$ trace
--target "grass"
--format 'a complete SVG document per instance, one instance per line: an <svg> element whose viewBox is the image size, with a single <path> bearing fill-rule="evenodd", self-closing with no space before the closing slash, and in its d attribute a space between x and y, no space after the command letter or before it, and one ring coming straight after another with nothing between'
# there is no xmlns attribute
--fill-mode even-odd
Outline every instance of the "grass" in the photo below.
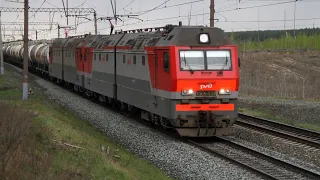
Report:
<svg viewBox="0 0 320 180"><path fill-rule="evenodd" d="M248 42L239 42L239 46L240 50L270 50L291 49L305 49L320 50L320 34L314 34L310 36L308 36L304 34L298 34L295 39L294 37L289 35L287 36L282 36L281 38L277 39L268 39L261 42L256 42L252 41Z"/></svg>
<svg viewBox="0 0 320 180"><path fill-rule="evenodd" d="M306 123L297 122L283 117L278 115L273 115L269 113L262 110L251 109L245 108L239 108L239 112L242 113L249 115L258 117L267 119L274 120L279 122L288 124L293 125L297 127L308 129L320 132L320 126L316 124Z"/></svg>
<svg viewBox="0 0 320 180"><path fill-rule="evenodd" d="M239 45L240 50L271 50L292 49L305 49L320 50L320 34L315 34L308 36L304 34L298 34L295 38L289 35L287 36L282 36L281 38L277 39L268 39L261 42L253 42L255 41L247 42L240 42Z"/></svg>
<svg viewBox="0 0 320 180"><path fill-rule="evenodd" d="M31 125L27 136L29 140L20 145L14 156L12 156L6 168L2 173L0 170L0 179L119 179L123 180L128 179L170 179L162 171L152 164L132 154L119 145L107 139L102 132L89 125L89 123L80 119L77 115L60 106L48 101L46 96L40 92L35 92L35 95L29 96L29 101L21 101L22 90L18 89L0 90L0 102L11 107L16 106L20 109L25 109L30 111L34 116L31 121ZM3 81L10 77L7 75L4 77L0 77L0 87L6 86ZM1 116L10 116L6 112L2 112ZM0 126L6 125L0 122ZM18 110L15 114L19 114ZM81 147L76 148L71 146ZM69 145L61 143L68 143Z"/></svg>

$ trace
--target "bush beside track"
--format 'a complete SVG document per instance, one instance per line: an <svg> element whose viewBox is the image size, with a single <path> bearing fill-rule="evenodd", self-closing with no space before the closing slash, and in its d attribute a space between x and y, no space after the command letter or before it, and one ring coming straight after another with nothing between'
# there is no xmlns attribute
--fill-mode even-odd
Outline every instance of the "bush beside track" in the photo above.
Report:
<svg viewBox="0 0 320 180"><path fill-rule="evenodd" d="M21 101L22 90L21 92L22 77L16 73L12 67L6 66L5 76L0 76L0 138L0 160L0 179L104 179L106 178L111 179L168 179L165 174L154 166L123 149L121 146L117 145L106 139L104 135L84 121L79 120L80 118L59 105L51 102L46 96L41 88L32 82L32 76L30 84L34 94L29 96L29 101Z"/></svg>

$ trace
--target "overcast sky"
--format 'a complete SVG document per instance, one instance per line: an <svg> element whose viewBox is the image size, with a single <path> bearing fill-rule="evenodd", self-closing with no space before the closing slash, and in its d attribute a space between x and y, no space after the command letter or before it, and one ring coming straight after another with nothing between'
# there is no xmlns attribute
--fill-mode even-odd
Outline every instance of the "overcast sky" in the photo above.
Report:
<svg viewBox="0 0 320 180"><path fill-rule="evenodd" d="M259 30L276 29L284 29L284 25L288 29L293 29L294 25L294 0L240 0L223 0L215 0L215 18L220 19L215 21L215 26L223 29L226 31L234 31L257 30L259 26ZM124 18L124 22L119 21L115 29L132 29L148 27L162 26L168 24L177 24L181 20L185 26L188 24L188 11L192 14L190 22L191 25L209 25L209 10L210 0L117 0L116 6L117 14L137 14L141 20ZM296 28L315 27L320 27L320 0L298 0L296 4ZM98 17L113 16L110 0L69 0L69 8L79 7L88 8L93 8L97 11ZM29 0L29 7L34 8L45 7L49 8L56 7L63 8L62 0ZM82 34L90 32L94 34L94 22L83 19L79 19L80 24L76 31L71 30L68 35ZM6 22L10 21L23 22L23 13L9 12L3 12L1 20ZM33 13L29 12L30 22L38 22L49 21L49 13L43 13L39 12L33 17ZM59 22L60 26L67 25L66 18L63 13L50 14L54 22ZM102 34L110 33L109 22L101 21L98 24L98 32ZM52 27L52 31L39 33L39 38L53 38L57 37L57 27ZM19 3L7 2L16 0L1 0L0 7L18 7L23 8L23 3ZM48 29L50 26L30 26L29 29ZM75 17L69 17L69 25L75 25ZM29 31L30 38L35 38L35 31ZM20 29L20 26L4 26L9 29L15 28ZM142 11L150 10L158 6L156 10L145 13ZM13 35L13 32L5 31L6 35ZM22 33L16 30L14 36ZM61 36L65 31L61 29ZM93 15L86 16L92 19ZM287 20L284 24L285 14Z"/></svg>

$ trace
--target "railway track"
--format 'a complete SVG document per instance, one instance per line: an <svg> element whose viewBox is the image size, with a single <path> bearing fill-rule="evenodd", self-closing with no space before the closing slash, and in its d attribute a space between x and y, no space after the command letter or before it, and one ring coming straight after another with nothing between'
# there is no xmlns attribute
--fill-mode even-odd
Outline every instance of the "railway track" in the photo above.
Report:
<svg viewBox="0 0 320 180"><path fill-rule="evenodd" d="M231 141L227 140L223 138L216 138L219 142L209 143L201 143L190 140L182 140L200 149L208 152L212 154L223 158L231 162L249 170L267 179L278 179L276 180L285 179L298 179L295 177L302 177L298 175L312 179L320 179L320 174L316 173L280 160L270 156L264 154ZM181 140L181 138L176 136L171 136L171 138L177 139ZM157 127L157 130L164 132L169 132L164 130ZM143 121L143 124L148 124ZM115 110L117 112L121 112L116 110Z"/></svg>
<svg viewBox="0 0 320 180"><path fill-rule="evenodd" d="M290 179L320 179L320 174L311 171L283 161L268 155L262 153L239 144L228 140L223 138L216 138L217 142L210 143L204 142L199 142L188 140L189 143L205 151L214 155L217 155L231 162L249 170L266 179L280 180L285 179L285 180Z"/></svg>
<svg viewBox="0 0 320 180"><path fill-rule="evenodd" d="M279 137L284 138L289 140L307 145L315 148L320 149L320 133L313 131L296 127L282 123L273 121L271 120L260 118L255 117L239 113L239 118L241 118L237 120L237 125L251 129L253 129Z"/></svg>

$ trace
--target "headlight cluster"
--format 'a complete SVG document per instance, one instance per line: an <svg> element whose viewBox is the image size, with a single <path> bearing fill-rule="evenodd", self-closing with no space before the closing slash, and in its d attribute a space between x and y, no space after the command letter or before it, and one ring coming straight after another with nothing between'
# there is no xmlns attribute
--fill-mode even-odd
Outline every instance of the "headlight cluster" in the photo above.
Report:
<svg viewBox="0 0 320 180"><path fill-rule="evenodd" d="M210 43L210 38L208 33L200 33L199 36L199 42L202 44L206 44Z"/></svg>
<svg viewBox="0 0 320 180"><path fill-rule="evenodd" d="M185 89L182 91L182 95L186 95L184 96L189 95L193 95L194 93L195 92L191 89L187 89L189 90Z"/></svg>
<svg viewBox="0 0 320 180"><path fill-rule="evenodd" d="M231 94L231 91L228 89L220 89L219 92L220 95L227 95Z"/></svg>

